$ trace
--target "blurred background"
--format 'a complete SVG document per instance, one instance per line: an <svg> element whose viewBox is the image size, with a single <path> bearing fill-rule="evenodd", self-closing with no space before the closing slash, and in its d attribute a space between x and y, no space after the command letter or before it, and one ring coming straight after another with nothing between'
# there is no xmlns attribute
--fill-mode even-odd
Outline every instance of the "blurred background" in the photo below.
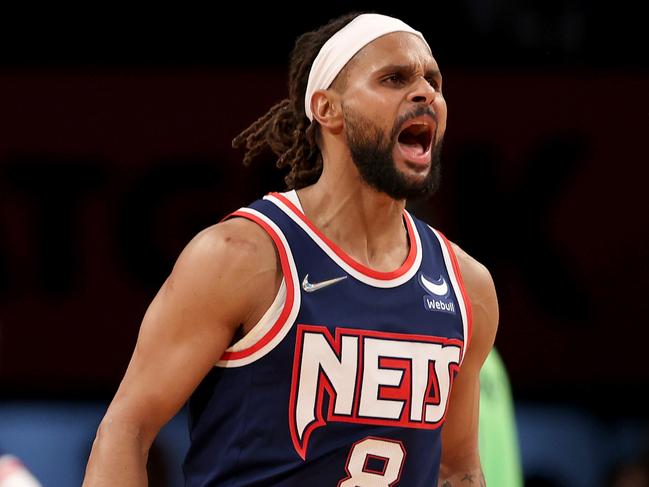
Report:
<svg viewBox="0 0 649 487"><path fill-rule="evenodd" d="M442 70L449 115L444 151L442 188L431 200L411 208L491 269L499 295L502 318L496 343L511 380L526 486L646 486L621 479L635 466L640 469L649 456L649 420L646 304L649 279L649 229L647 133L649 126L649 62L643 17L623 2L604 5L586 1L459 0L408 5L382 1L227 6L227 11L175 5L168 9L87 11L81 8L2 15L0 63L0 448L18 455L45 486L80 485L95 430L128 364L143 314L183 247L199 231L270 190L283 190L283 176L269 160L249 168L241 166L242 153L231 149L230 140L286 95L288 56L297 36L351 10L370 10L397 16L424 33ZM152 486L183 486L180 465L188 441L183 411L163 431L151 455Z"/></svg>

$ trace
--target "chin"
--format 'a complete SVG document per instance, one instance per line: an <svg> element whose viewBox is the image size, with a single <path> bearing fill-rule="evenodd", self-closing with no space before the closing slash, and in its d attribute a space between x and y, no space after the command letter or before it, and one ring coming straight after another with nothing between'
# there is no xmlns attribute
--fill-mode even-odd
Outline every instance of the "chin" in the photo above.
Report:
<svg viewBox="0 0 649 487"><path fill-rule="evenodd" d="M395 166L403 178L409 181L415 182L424 180L428 177L431 170L431 163L423 165L420 163L416 163L408 160L404 160L401 168L395 164Z"/></svg>

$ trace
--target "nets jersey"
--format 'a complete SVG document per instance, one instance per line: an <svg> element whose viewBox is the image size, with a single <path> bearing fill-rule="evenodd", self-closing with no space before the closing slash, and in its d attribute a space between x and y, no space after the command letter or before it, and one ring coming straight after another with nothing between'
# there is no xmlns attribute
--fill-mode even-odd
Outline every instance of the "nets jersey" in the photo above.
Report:
<svg viewBox="0 0 649 487"><path fill-rule="evenodd" d="M315 228L301 210L296 192L272 193L230 216L247 218L261 226L275 243L284 276L273 304L255 327L226 351L189 400L190 446L184 465L187 486L288 486L376 487L437 485L441 446L441 431L454 378L459 369L470 334L471 313L454 253L443 235L404 211L403 219L411 247L402 267L392 272L377 272L355 261Z"/></svg>

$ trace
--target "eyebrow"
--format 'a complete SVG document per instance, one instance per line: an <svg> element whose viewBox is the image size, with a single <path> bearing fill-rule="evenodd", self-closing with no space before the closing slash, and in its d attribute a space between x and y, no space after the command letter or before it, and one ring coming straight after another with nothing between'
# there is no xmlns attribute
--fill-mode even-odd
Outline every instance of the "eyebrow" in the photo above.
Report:
<svg viewBox="0 0 649 487"><path fill-rule="evenodd" d="M395 72L406 73L414 73L417 69L414 65L398 64L391 64L393 65L384 66L377 71L380 73ZM425 71L425 76L435 78L441 78L441 73L439 69L434 68L430 68Z"/></svg>

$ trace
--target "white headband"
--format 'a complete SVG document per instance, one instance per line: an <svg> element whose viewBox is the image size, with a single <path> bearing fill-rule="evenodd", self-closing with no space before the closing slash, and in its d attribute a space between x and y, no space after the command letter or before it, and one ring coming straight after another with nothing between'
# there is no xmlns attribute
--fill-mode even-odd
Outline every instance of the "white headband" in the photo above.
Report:
<svg viewBox="0 0 649 487"><path fill-rule="evenodd" d="M430 47L420 32L413 29L402 21L395 18L378 14L361 14L336 33L323 45L313 63L309 75L305 98L305 112L308 119L312 121L313 117L310 106L313 93L320 89L328 89L338 74L355 54L372 41L384 35L395 32L408 32L418 36L426 45L430 52Z"/></svg>

